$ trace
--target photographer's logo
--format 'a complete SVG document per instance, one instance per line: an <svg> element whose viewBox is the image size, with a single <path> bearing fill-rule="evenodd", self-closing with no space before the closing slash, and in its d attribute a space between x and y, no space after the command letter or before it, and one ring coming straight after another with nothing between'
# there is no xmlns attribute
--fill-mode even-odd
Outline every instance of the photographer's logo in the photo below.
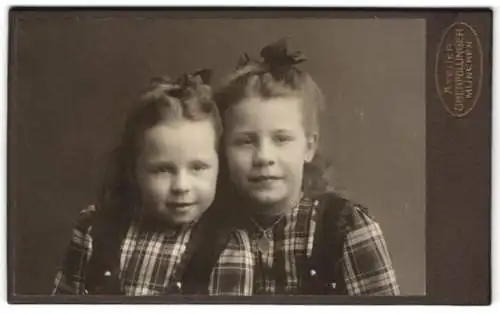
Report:
<svg viewBox="0 0 500 314"><path fill-rule="evenodd" d="M445 108L452 116L459 117L463 117L470 113L476 104L481 91L483 72L483 55L479 38L475 30L468 24L464 22L457 22L448 27L444 33L438 48L436 59L435 74L435 81L438 94Z"/></svg>

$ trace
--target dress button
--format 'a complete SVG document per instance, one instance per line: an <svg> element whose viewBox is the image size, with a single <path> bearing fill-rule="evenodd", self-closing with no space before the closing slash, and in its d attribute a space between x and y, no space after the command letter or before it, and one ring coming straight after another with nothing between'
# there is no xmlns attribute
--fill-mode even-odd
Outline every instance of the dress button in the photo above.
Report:
<svg viewBox="0 0 500 314"><path fill-rule="evenodd" d="M110 277L111 275L111 271L107 270L106 270L104 274L105 277Z"/></svg>

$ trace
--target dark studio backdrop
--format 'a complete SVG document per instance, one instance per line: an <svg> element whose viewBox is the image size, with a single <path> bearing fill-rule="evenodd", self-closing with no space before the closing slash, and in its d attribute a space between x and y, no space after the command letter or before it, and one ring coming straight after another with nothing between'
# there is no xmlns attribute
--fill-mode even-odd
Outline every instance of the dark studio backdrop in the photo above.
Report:
<svg viewBox="0 0 500 314"><path fill-rule="evenodd" d="M13 264L9 271L14 272L14 294L50 294L56 269L62 258L79 210L95 201L95 192L107 154L118 139L126 110L151 77L160 74L177 75L183 71L209 67L215 70L215 81L232 69L241 53L247 52L256 58L261 47L284 36L290 36L292 48L300 49L309 59L300 66L313 76L325 93L328 106L322 117L321 143L323 151L333 162L330 178L341 193L366 206L383 228L403 295L425 295L425 21L417 19L344 19L316 18L244 19L216 18L190 19L170 18L160 15L77 12L48 14L41 12L18 14L11 28L8 171L9 207Z"/></svg>

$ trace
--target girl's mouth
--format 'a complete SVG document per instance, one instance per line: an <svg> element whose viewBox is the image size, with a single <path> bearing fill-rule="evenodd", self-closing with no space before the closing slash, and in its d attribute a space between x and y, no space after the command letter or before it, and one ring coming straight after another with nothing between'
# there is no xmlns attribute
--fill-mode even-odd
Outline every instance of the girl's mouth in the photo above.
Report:
<svg viewBox="0 0 500 314"><path fill-rule="evenodd" d="M167 205L168 208L173 208L177 210L184 210L195 205L197 203L191 202L171 202L167 203Z"/></svg>
<svg viewBox="0 0 500 314"><path fill-rule="evenodd" d="M279 180L283 179L282 178L277 176L254 176L249 178L249 181L253 183L260 183L271 182Z"/></svg>

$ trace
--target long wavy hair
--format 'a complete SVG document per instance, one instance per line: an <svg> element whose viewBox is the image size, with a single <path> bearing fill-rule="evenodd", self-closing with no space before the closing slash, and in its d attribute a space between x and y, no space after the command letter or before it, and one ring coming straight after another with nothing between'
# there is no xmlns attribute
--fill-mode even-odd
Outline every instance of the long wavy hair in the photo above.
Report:
<svg viewBox="0 0 500 314"><path fill-rule="evenodd" d="M136 176L136 165L145 132L149 129L161 123L167 124L183 120L192 121L211 120L217 135L217 146L222 130L221 119L217 108L213 100L211 88L208 84L211 72L207 70L203 70L190 74L185 74L176 80L172 80L168 77L156 78L152 80L149 87L141 96L136 104L129 112L126 119L120 142L111 154L98 195L96 216L93 225L93 257L90 267L93 273L98 272L105 267L109 268L114 266L108 264L116 259L113 255L120 244L136 212L140 207L140 194Z"/></svg>
<svg viewBox="0 0 500 314"><path fill-rule="evenodd" d="M307 136L314 133L320 134L319 115L325 105L324 95L318 85L308 73L298 68L297 65L305 61L306 57L300 52L288 52L287 39L282 39L263 48L260 53L262 60L251 59L247 54L241 56L234 71L228 76L215 93L215 101L223 118L223 124L226 123L225 115L228 109L247 98L256 97L266 99L291 96L300 98L302 102L302 108L304 128ZM325 155L318 151L312 161L304 165L303 190L305 194L313 196L331 190L331 185L325 174L331 163ZM230 198L237 194L229 178L226 159L224 154L220 154L221 163L219 185L219 203L228 202ZM235 199L233 204L237 204Z"/></svg>

